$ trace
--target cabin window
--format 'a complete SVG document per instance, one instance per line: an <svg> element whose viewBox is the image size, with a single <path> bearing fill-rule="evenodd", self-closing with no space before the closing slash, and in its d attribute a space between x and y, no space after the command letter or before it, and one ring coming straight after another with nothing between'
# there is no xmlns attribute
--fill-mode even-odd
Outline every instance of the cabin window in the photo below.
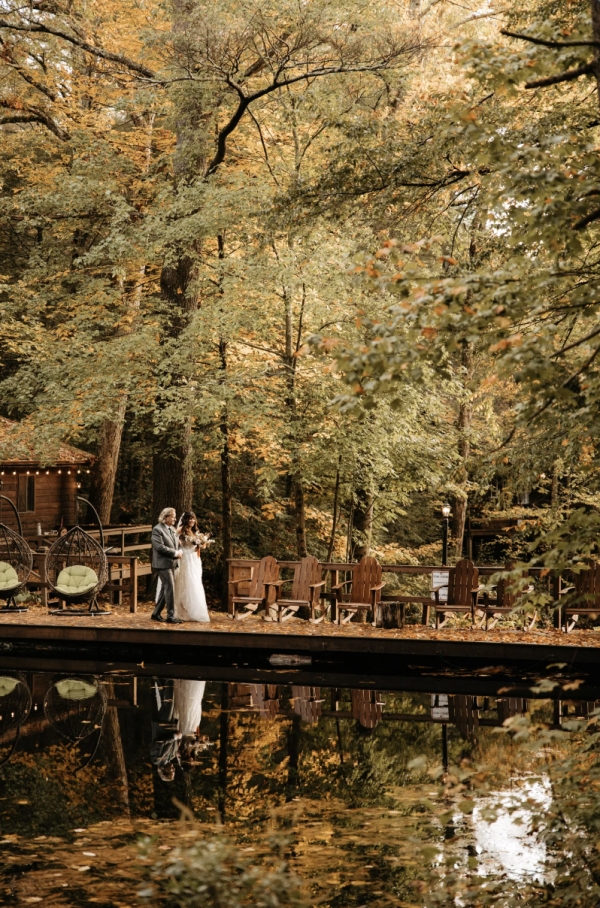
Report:
<svg viewBox="0 0 600 908"><path fill-rule="evenodd" d="M35 511L35 475L30 475L20 474L18 478L18 508L19 512L31 512Z"/></svg>

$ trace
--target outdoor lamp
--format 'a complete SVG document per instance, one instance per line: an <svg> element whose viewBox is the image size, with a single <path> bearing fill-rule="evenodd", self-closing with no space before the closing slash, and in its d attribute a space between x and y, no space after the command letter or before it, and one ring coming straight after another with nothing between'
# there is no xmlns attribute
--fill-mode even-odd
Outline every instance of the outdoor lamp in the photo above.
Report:
<svg viewBox="0 0 600 908"><path fill-rule="evenodd" d="M446 567L448 560L448 546L449 524L449 519L451 512L451 507L447 502L442 505L443 524L442 527L442 565Z"/></svg>

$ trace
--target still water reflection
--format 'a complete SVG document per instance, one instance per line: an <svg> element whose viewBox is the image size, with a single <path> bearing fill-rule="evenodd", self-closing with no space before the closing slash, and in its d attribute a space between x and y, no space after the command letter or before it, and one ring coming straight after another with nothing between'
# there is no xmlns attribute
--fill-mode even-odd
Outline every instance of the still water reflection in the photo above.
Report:
<svg viewBox="0 0 600 908"><path fill-rule="evenodd" d="M513 812L514 780L526 781L527 770L507 737L494 732L507 718L532 710L551 724L565 711L548 702L505 697L452 696L278 684L231 683L168 677L168 666L162 676L142 677L124 673L86 674L0 671L0 844L9 858L2 864L0 889L32 902L54 892L59 904L83 904L90 896L89 887L103 887L103 903L123 904L123 886L131 897L139 881L135 865L135 837L141 833L161 836L166 851L183 835L178 819L182 810L207 827L219 820L243 848L260 852L263 839L275 827L290 831L289 856L311 887L311 896L336 905L389 904L409 898L419 859L414 836L452 839L452 846L478 856L482 873L503 869L514 877L543 875L544 852L528 835L525 808ZM444 831L432 829L422 805L433 783L425 777L416 782L410 764L424 755L430 764L459 764L474 755L496 762L504 810L493 824L486 823L478 806L470 817L456 817ZM542 780L526 788L526 796L541 799L552 797ZM582 716L595 704L574 702L568 709ZM113 867L110 886L99 865Z"/></svg>

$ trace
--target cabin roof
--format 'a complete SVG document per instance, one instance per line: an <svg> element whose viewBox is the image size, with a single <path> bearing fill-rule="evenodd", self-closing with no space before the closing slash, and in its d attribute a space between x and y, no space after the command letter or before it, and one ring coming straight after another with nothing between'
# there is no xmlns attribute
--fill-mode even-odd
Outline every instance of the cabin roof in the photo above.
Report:
<svg viewBox="0 0 600 908"><path fill-rule="evenodd" d="M31 465L54 466L88 464L94 460L93 455L80 449L62 442L44 448L40 443L38 427L27 421L17 422L0 416L0 464L13 466L22 465Z"/></svg>

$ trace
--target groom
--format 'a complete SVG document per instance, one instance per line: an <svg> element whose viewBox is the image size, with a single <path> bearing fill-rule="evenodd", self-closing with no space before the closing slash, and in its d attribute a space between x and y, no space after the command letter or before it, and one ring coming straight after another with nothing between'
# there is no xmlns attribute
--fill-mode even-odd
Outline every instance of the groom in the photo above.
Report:
<svg viewBox="0 0 600 908"><path fill-rule="evenodd" d="M177 534L173 527L177 515L173 508L165 508L159 515L158 524L152 529L152 566L160 579L161 585L160 593L151 617L154 621L165 621L160 614L166 604L167 616L166 622L170 624L179 624L184 622L175 617L174 606L174 572L179 566L179 560L182 556Z"/></svg>

